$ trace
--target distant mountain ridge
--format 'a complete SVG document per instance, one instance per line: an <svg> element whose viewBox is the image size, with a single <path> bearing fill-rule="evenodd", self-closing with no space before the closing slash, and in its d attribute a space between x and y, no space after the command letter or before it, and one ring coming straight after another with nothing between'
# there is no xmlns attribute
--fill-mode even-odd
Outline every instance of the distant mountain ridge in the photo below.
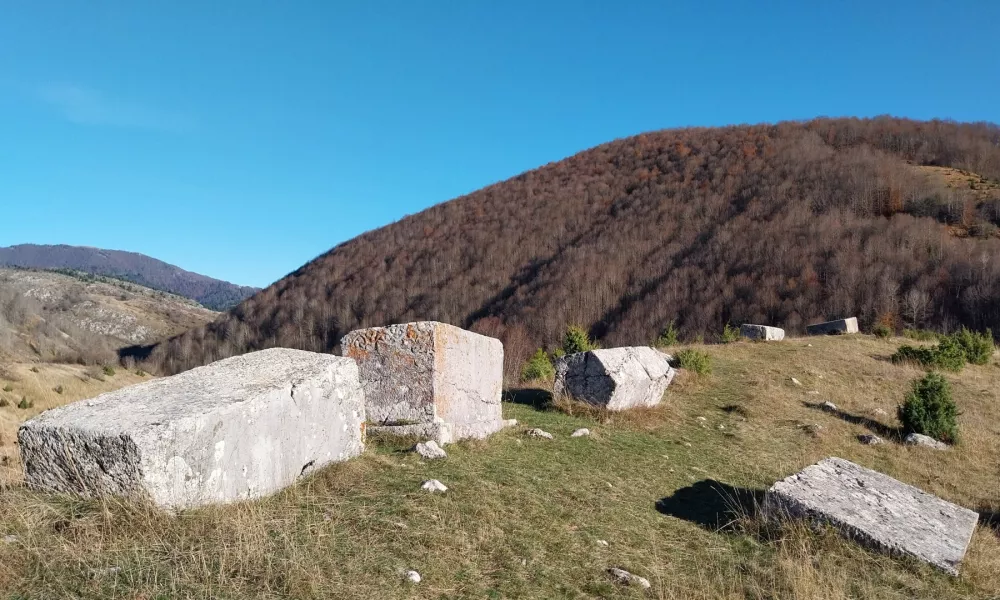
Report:
<svg viewBox="0 0 1000 600"><path fill-rule="evenodd" d="M171 293L194 300L212 310L227 310L260 290L254 287L241 286L188 271L151 257L138 253L81 246L24 244L0 248L0 266L5 266L42 269L70 269L130 281L146 287Z"/></svg>

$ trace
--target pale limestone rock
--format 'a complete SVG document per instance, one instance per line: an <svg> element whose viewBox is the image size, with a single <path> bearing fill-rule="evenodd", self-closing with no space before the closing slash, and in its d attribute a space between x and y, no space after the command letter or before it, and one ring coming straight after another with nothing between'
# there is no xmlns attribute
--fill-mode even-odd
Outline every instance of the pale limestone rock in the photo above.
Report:
<svg viewBox="0 0 1000 600"><path fill-rule="evenodd" d="M591 432L586 428L580 428L571 433L571 437L580 437L589 436Z"/></svg>
<svg viewBox="0 0 1000 600"><path fill-rule="evenodd" d="M851 317L846 319L842 319L820 323L807 326L807 333L811 335L833 335L858 333L859 329L856 317Z"/></svg>
<svg viewBox="0 0 1000 600"><path fill-rule="evenodd" d="M621 568L611 568L607 571L618 584L629 586L638 586L644 589L649 589L651 586L650 582L645 578L633 574Z"/></svg>
<svg viewBox="0 0 1000 600"><path fill-rule="evenodd" d="M448 454L433 440L429 440L429 441L416 444L414 451L423 458L427 460L432 460L446 458Z"/></svg>
<svg viewBox="0 0 1000 600"><path fill-rule="evenodd" d="M618 411L636 407L646 407L658 405L676 372L669 364L671 357L655 349L647 347L626 347L620 348L602 349L568 355L556 360L556 377L553 392L554 397L566 396L614 411Z"/></svg>
<svg viewBox="0 0 1000 600"><path fill-rule="evenodd" d="M448 488L438 480L434 479L422 482L421 489L432 493L438 492L442 493L446 492Z"/></svg>
<svg viewBox="0 0 1000 600"><path fill-rule="evenodd" d="M528 437L540 438L549 440L554 439L554 436L550 433L538 428L532 428L525 432Z"/></svg>
<svg viewBox="0 0 1000 600"><path fill-rule="evenodd" d="M947 444L925 435L916 433L910 433L905 437L904 442L907 445L917 445L935 449L938 450L950 450L950 446Z"/></svg>
<svg viewBox="0 0 1000 600"><path fill-rule="evenodd" d="M742 337L752 340L761 341L779 341L784 339L785 335L784 330L780 328L762 325L748 324L743 324L740 328L740 332Z"/></svg>

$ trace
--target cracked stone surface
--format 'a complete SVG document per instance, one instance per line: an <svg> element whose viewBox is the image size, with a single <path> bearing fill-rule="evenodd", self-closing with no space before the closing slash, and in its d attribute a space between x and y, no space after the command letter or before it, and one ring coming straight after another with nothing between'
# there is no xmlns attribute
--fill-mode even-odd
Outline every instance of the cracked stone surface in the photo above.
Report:
<svg viewBox="0 0 1000 600"><path fill-rule="evenodd" d="M359 455L364 448L364 401L356 363L350 359L298 350L275 348L230 358L176 375L146 382L44 412L23 424L18 433L27 484L36 488L87 496L120 495L146 497L161 507L173 509L261 497L279 490L316 468Z"/></svg>
<svg viewBox="0 0 1000 600"><path fill-rule="evenodd" d="M917 433L910 433L905 437L904 442L907 445L917 445L931 448L939 450L950 450L950 445L935 439L929 436Z"/></svg>
<svg viewBox="0 0 1000 600"><path fill-rule="evenodd" d="M429 441L416 444L414 451L423 458L427 460L432 460L446 458L448 454L433 440L429 440Z"/></svg>
<svg viewBox="0 0 1000 600"><path fill-rule="evenodd" d="M762 325L748 324L743 324L740 328L740 333L742 337L752 340L765 341L779 341L784 339L785 335L784 330L780 328Z"/></svg>
<svg viewBox="0 0 1000 600"><path fill-rule="evenodd" d="M621 568L609 568L608 572L615 581L622 585L630 586L634 585L648 590L651 586L650 582L645 578L640 576L635 575Z"/></svg>
<svg viewBox="0 0 1000 600"><path fill-rule="evenodd" d="M506 426L501 416L503 348L499 340L439 322L425 321L358 330L349 333L341 340L342 354L357 361L365 392L367 417L377 431L394 434L397 427L414 427L437 432L432 438L442 444L465 438L484 438Z"/></svg>
<svg viewBox="0 0 1000 600"><path fill-rule="evenodd" d="M623 347L596 350L564 356L556 361L556 375L553 393L556 397L564 395L614 411L658 405L676 372L669 364L670 356L650 347Z"/></svg>
<svg viewBox="0 0 1000 600"><path fill-rule="evenodd" d="M823 460L775 484L767 493L764 504L764 512L773 518L793 517L829 524L846 536L868 546L885 552L912 556L956 576L978 521L977 513L946 501L885 475L839 458L832 457Z"/></svg>
<svg viewBox="0 0 1000 600"><path fill-rule="evenodd" d="M449 489L445 485L438 480L434 479L424 481L420 489L433 493L444 493Z"/></svg>
<svg viewBox="0 0 1000 600"><path fill-rule="evenodd" d="M528 429L525 433L528 437L539 438L551 440L555 437L550 433L543 430L539 428L531 428L533 429Z"/></svg>
<svg viewBox="0 0 1000 600"><path fill-rule="evenodd" d="M858 333L859 329L856 317L851 317L846 319L842 319L815 324L807 326L807 333L811 335L828 335L849 334Z"/></svg>

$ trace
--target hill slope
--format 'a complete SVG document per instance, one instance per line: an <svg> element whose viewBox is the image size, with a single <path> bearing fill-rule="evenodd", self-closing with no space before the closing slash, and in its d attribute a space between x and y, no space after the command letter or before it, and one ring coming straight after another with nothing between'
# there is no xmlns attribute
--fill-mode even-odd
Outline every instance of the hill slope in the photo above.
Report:
<svg viewBox="0 0 1000 600"><path fill-rule="evenodd" d="M213 310L225 310L257 292L258 288L237 285L188 271L145 255L136 253L77 246L23 244L0 249L0 266L9 266L40 269L69 269L131 281L140 285L192 299Z"/></svg>
<svg viewBox="0 0 1000 600"><path fill-rule="evenodd" d="M0 364L19 361L113 363L119 347L139 343L149 343L207 323L219 314L206 309L191 300L118 280L81 274L76 276L45 271L0 268Z"/></svg>
<svg viewBox="0 0 1000 600"><path fill-rule="evenodd" d="M805 123L662 131L611 142L427 210L343 243L246 301L210 325L182 335L159 347L133 349L171 373L233 354L278 345L330 352L344 333L356 327L422 319L441 320L497 336L505 342L509 373L538 345L554 343L567 323L581 324L607 345L650 341L666 323L674 319L683 335L716 335L728 321L782 324L793 332L814 321L857 314L865 327L880 319L945 329L962 324L1000 329L1000 243L995 231L1000 219L1000 129L994 125L881 119L820 119Z"/></svg>

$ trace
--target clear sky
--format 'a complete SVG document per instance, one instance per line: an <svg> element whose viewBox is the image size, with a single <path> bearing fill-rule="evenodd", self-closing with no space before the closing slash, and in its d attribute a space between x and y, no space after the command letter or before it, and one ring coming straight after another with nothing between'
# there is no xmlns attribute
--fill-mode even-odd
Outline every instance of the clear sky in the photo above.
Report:
<svg viewBox="0 0 1000 600"><path fill-rule="evenodd" d="M0 3L0 246L21 243L67 243L141 252L194 271L244 284L264 286L344 240L446 200L614 138L668 127L766 122L822 116L894 114L902 117L1000 121L1000 1L731 2L484 0L375 1L49 1Z"/></svg>

